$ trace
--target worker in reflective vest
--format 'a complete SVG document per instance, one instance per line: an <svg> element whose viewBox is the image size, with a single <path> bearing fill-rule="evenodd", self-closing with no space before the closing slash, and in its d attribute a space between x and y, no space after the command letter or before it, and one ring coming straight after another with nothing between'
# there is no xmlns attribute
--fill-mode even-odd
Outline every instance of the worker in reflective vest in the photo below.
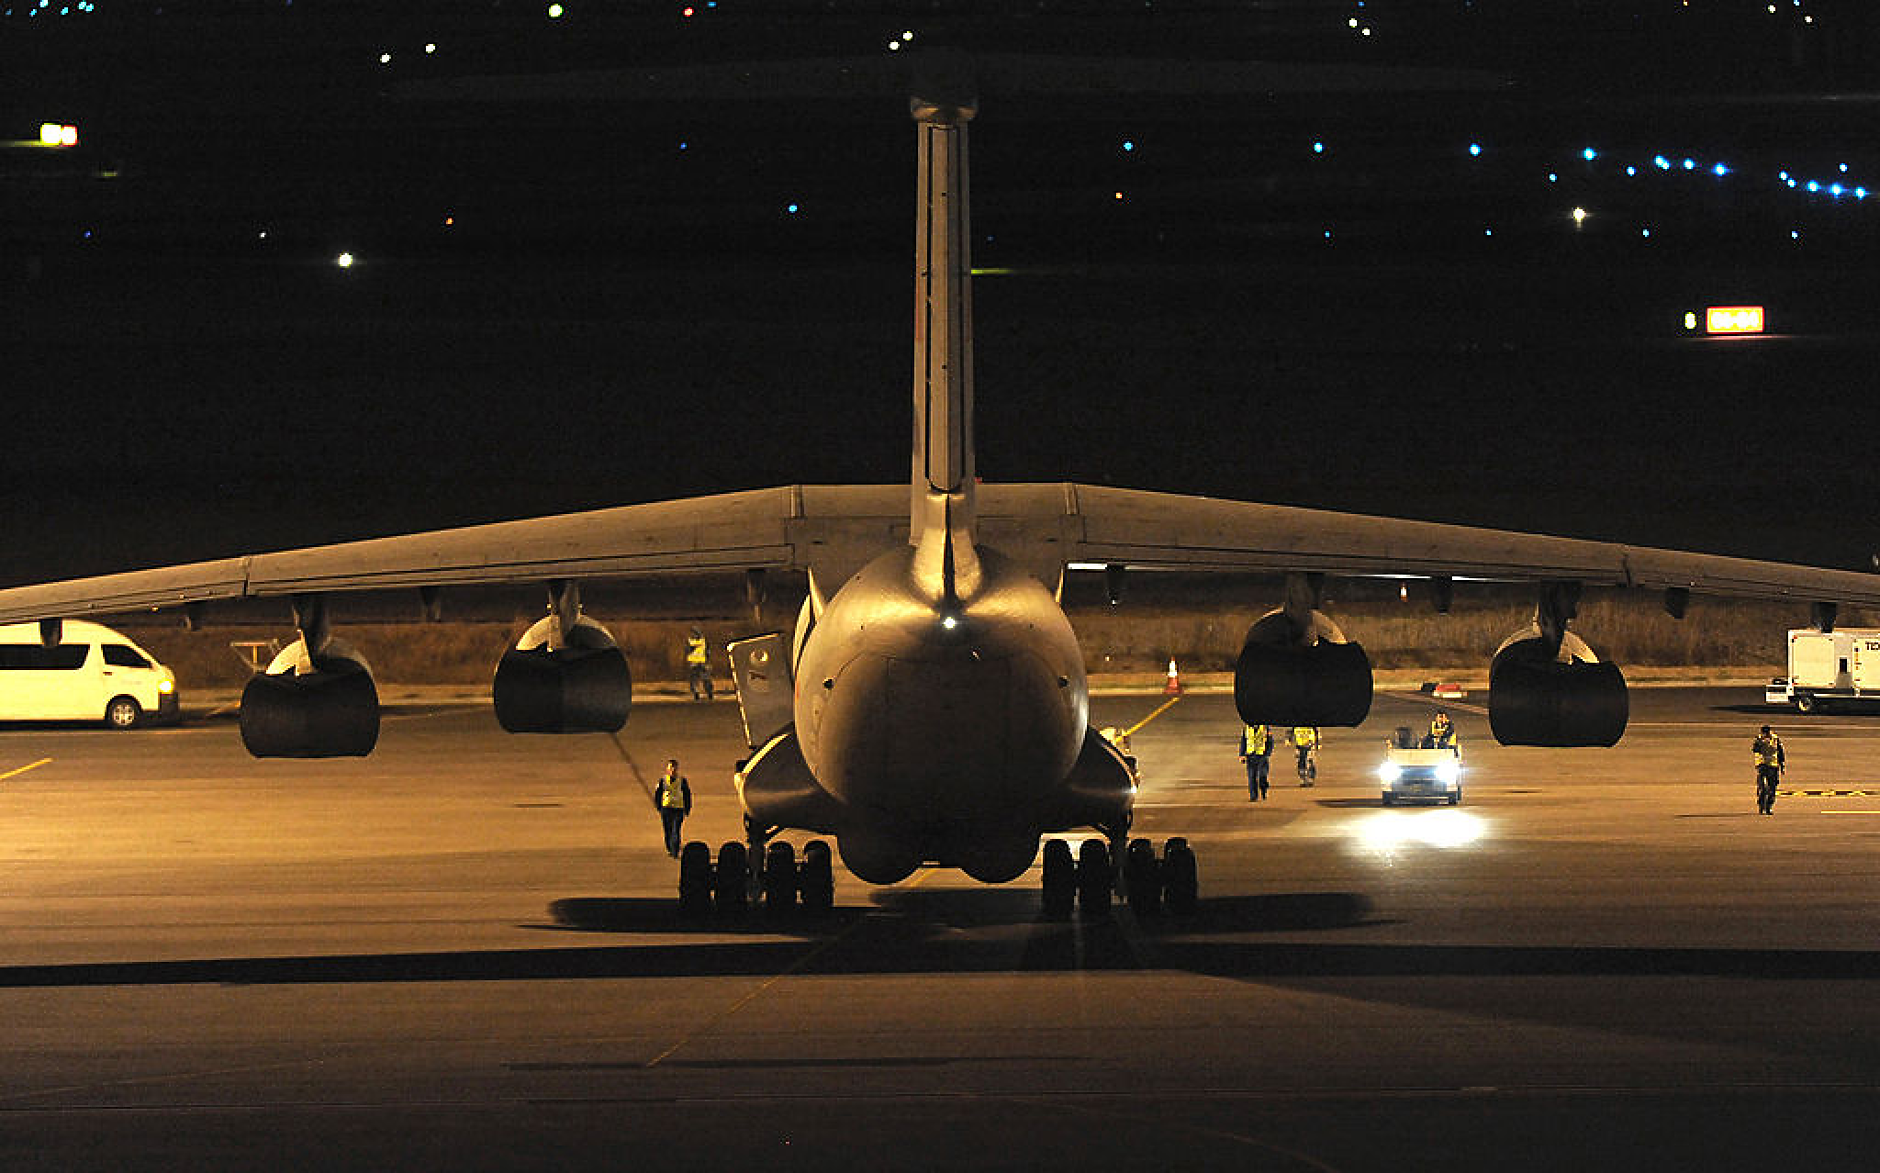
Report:
<svg viewBox="0 0 1880 1173"><path fill-rule="evenodd" d="M713 696L713 685L709 664L707 642L699 626L693 626L686 640L686 660L689 688L694 701L710 701Z"/></svg>
<svg viewBox="0 0 1880 1173"><path fill-rule="evenodd" d="M666 847L669 855L676 858L680 853L682 823L692 807L692 797L688 780L678 772L678 759L669 759L653 793L654 804L662 819Z"/></svg>
<svg viewBox="0 0 1880 1173"><path fill-rule="evenodd" d="M1756 765L1758 812L1765 815L1772 814L1781 775L1785 769L1785 752L1779 737L1765 724L1752 744L1752 751Z"/></svg>
<svg viewBox="0 0 1880 1173"><path fill-rule="evenodd" d="M1296 768L1302 788L1315 785L1317 750L1321 739L1319 729L1309 726L1300 726L1292 728L1290 737L1297 754Z"/></svg>
<svg viewBox="0 0 1880 1173"><path fill-rule="evenodd" d="M1267 725L1245 726L1240 738L1240 756L1246 767L1249 795L1249 801L1259 801L1266 798L1268 790L1268 767L1274 739Z"/></svg>
<svg viewBox="0 0 1880 1173"><path fill-rule="evenodd" d="M1456 744L1456 733L1450 718L1445 710L1438 710L1432 720L1425 746L1427 748L1443 749L1454 748Z"/></svg>

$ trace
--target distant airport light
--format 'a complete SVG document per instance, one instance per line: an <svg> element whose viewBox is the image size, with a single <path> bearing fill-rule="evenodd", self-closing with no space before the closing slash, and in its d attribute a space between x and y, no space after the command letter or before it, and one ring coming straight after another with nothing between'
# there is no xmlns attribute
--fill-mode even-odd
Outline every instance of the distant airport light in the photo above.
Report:
<svg viewBox="0 0 1880 1173"><path fill-rule="evenodd" d="M1829 191L1833 196L1838 197L1844 194L1844 186L1838 183L1836 183L1830 186Z"/></svg>
<svg viewBox="0 0 1880 1173"><path fill-rule="evenodd" d="M1547 178L1549 183L1558 183L1558 172L1549 172Z"/></svg>
<svg viewBox="0 0 1880 1173"><path fill-rule="evenodd" d="M1671 164L1669 160L1663 155L1656 155L1653 160L1654 165L1661 170L1670 170Z"/></svg>
<svg viewBox="0 0 1880 1173"><path fill-rule="evenodd" d="M1810 193L1816 193L1820 191L1820 186L1818 182L1812 180L1807 183L1806 188Z"/></svg>
<svg viewBox="0 0 1880 1173"><path fill-rule="evenodd" d="M1786 170L1779 172L1778 177L1780 181L1793 184L1791 178L1788 172Z"/></svg>
<svg viewBox="0 0 1880 1173"><path fill-rule="evenodd" d="M1131 140L1124 140L1121 145L1123 152L1133 152L1135 148L1135 143Z"/></svg>
<svg viewBox="0 0 1880 1173"><path fill-rule="evenodd" d="M1729 172L1728 166L1720 162L1713 166L1712 170L1713 174L1719 177L1725 177Z"/></svg>
<svg viewBox="0 0 1880 1173"><path fill-rule="evenodd" d="M1468 145L1468 152L1471 157L1479 157L1482 152L1482 147L1479 143L1473 142Z"/></svg>
<svg viewBox="0 0 1880 1173"><path fill-rule="evenodd" d="M1763 334L1765 323L1764 306L1713 306L1706 309L1705 322L1707 334Z"/></svg>
<svg viewBox="0 0 1880 1173"><path fill-rule="evenodd" d="M382 52L379 56L378 60L381 65L389 64L392 60L392 54L388 52Z"/></svg>
<svg viewBox="0 0 1880 1173"><path fill-rule="evenodd" d="M1588 147L1582 151L1582 156L1585 161L1591 162L1597 159L1598 153L1594 148Z"/></svg>
<svg viewBox="0 0 1880 1173"><path fill-rule="evenodd" d="M1312 150L1314 154L1323 154L1326 148L1325 143L1321 140L1315 140L1312 145Z"/></svg>
<svg viewBox="0 0 1880 1173"><path fill-rule="evenodd" d="M424 52L428 55L434 54L437 47L435 43L426 43L424 47Z"/></svg>
<svg viewBox="0 0 1880 1173"><path fill-rule="evenodd" d="M1637 173L1636 166L1628 165L1625 170L1625 174L1629 177L1635 177Z"/></svg>
<svg viewBox="0 0 1880 1173"><path fill-rule="evenodd" d="M1695 330L1698 325L1698 315L1693 311L1687 311L1684 316L1684 328L1687 330Z"/></svg>
<svg viewBox="0 0 1880 1173"><path fill-rule="evenodd" d="M1576 207L1570 212L1576 228L1582 226L1589 215L1588 211L1582 207Z"/></svg>
<svg viewBox="0 0 1880 1173"><path fill-rule="evenodd" d="M39 134L40 145L51 147L71 147L77 145L78 133L75 125L46 122L41 124Z"/></svg>
<svg viewBox="0 0 1880 1173"><path fill-rule="evenodd" d="M340 268L345 269L352 267L355 262L354 256L349 252L341 252L336 259L336 263Z"/></svg>
<svg viewBox="0 0 1880 1173"><path fill-rule="evenodd" d="M560 19L564 13L564 7L559 3L552 3L547 6L546 13L549 19Z"/></svg>
<svg viewBox="0 0 1880 1173"><path fill-rule="evenodd" d="M1682 162L1683 168L1687 171L1693 170L1695 167L1695 161L1691 158L1686 157Z"/></svg>

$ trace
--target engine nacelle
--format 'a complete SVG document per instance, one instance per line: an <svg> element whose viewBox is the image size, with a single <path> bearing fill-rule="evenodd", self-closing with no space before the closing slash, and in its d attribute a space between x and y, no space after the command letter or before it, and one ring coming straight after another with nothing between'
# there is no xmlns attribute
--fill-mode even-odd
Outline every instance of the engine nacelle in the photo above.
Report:
<svg viewBox="0 0 1880 1173"><path fill-rule="evenodd" d="M1565 632L1559 655L1552 652L1536 631L1518 632L1500 645L1490 668L1488 708L1492 733L1500 744L1552 747L1612 746L1622 738L1629 716L1629 701L1622 673L1616 665L1599 661L1585 642L1571 632Z"/></svg>
<svg viewBox="0 0 1880 1173"><path fill-rule="evenodd" d="M239 718L242 743L253 757L315 758L368 755L375 747L381 720L375 683L365 660L342 641L332 640L321 657L308 657L303 643L296 643L276 656L266 672L253 676L243 690Z"/></svg>
<svg viewBox="0 0 1880 1173"><path fill-rule="evenodd" d="M1313 642L1302 642L1293 622L1279 609L1265 615L1250 628L1235 668L1235 703L1242 720L1249 725L1338 727L1359 725L1368 713L1372 697L1372 675L1368 657L1360 645L1346 640L1337 625L1319 611L1311 612Z"/></svg>
<svg viewBox="0 0 1880 1173"><path fill-rule="evenodd" d="M597 623L582 618L565 631L562 647L551 649L547 641L554 619L546 618L535 624L500 660L493 683L493 703L499 723L507 733L552 733L615 732L624 726L630 712L632 685L628 663L611 635Z"/></svg>

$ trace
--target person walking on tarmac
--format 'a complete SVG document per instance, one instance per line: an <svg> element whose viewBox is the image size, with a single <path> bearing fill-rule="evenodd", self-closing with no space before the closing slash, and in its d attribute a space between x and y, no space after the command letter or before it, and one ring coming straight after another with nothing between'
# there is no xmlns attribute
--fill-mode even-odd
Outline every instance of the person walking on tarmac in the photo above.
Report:
<svg viewBox="0 0 1880 1173"><path fill-rule="evenodd" d="M1244 727L1240 739L1240 756L1246 767L1249 793L1249 801L1259 801L1268 797L1268 768L1274 739L1268 727L1263 724Z"/></svg>
<svg viewBox="0 0 1880 1173"><path fill-rule="evenodd" d="M675 858L680 854L682 822L691 810L692 798L688 780L679 773L677 759L668 759L664 772L653 791L653 802L662 819L666 849L669 855Z"/></svg>
<svg viewBox="0 0 1880 1173"><path fill-rule="evenodd" d="M1456 747L1457 741L1455 729L1446 711L1439 708L1432 719L1429 732L1425 739L1423 748L1438 749L1451 749Z"/></svg>
<svg viewBox="0 0 1880 1173"><path fill-rule="evenodd" d="M1315 784L1317 751L1321 741L1321 735L1318 727L1298 726L1291 729L1290 738L1297 755L1296 769L1302 788L1311 787Z"/></svg>
<svg viewBox="0 0 1880 1173"><path fill-rule="evenodd" d="M1757 803L1759 814L1772 815L1781 774L1785 771L1785 750L1779 738L1768 725L1763 725L1751 746L1756 765Z"/></svg>
<svg viewBox="0 0 1880 1173"><path fill-rule="evenodd" d="M707 642L699 626L693 625L686 640L686 661L689 687L693 701L709 701L713 699L713 684L709 663Z"/></svg>

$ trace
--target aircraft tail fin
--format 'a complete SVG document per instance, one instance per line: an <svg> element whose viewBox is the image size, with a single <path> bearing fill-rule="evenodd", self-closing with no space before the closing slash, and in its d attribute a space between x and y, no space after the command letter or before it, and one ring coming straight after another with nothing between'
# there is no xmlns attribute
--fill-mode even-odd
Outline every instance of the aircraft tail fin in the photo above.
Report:
<svg viewBox="0 0 1880 1173"><path fill-rule="evenodd" d="M913 441L910 544L921 546L926 535L946 533L946 545L961 537L970 545L975 533L972 364L967 142L967 124L977 108L966 84L937 82L923 85L909 104L918 137Z"/></svg>

